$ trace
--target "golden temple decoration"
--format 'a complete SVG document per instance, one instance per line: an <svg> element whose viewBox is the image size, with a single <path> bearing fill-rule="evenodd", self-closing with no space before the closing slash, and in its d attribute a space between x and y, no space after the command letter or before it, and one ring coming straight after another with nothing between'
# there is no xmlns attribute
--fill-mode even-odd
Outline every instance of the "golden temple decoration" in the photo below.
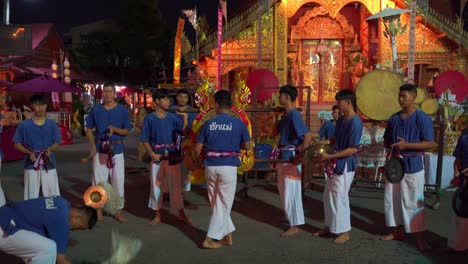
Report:
<svg viewBox="0 0 468 264"><path fill-rule="evenodd" d="M416 34L415 50L421 52L421 51L426 52L449 53L450 49L445 46L442 41L440 41L435 33L426 27L425 27L423 23L417 23L415 36ZM409 39L406 34L397 37L397 52L406 52L409 48ZM409 24L409 14L402 14L401 17L401 22L404 24Z"/></svg>
<svg viewBox="0 0 468 264"><path fill-rule="evenodd" d="M288 33L287 26L288 26L287 7L288 1L283 1L275 4L274 36L275 40L274 42L275 60L274 71L278 79L279 85L285 85L287 82L287 75L288 71L287 56Z"/></svg>
<svg viewBox="0 0 468 264"><path fill-rule="evenodd" d="M324 7L331 16L334 19L339 12L345 5L358 2L366 6L369 11L374 14L381 10L381 1L377 0L319 0L289 0L281 2L287 2L287 17L289 18L295 15L299 8L308 3L316 3Z"/></svg>
<svg viewBox="0 0 468 264"><path fill-rule="evenodd" d="M339 14L333 19L327 16L328 12L324 7L320 6L307 11L299 20L296 25L291 27L291 39L320 39L324 38L329 39L339 39L343 38L351 41L354 39L355 33L353 26L348 21L345 16ZM317 25L323 25L323 27L317 27ZM334 34L331 37L330 34Z"/></svg>

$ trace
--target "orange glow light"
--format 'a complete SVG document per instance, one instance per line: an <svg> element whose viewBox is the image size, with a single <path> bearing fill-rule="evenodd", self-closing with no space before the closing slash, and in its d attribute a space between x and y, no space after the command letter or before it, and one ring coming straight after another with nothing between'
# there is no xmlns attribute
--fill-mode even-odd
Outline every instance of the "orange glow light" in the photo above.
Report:
<svg viewBox="0 0 468 264"><path fill-rule="evenodd" d="M24 31L24 28L20 27L21 28L18 28L12 36L15 38L19 35L18 34Z"/></svg>

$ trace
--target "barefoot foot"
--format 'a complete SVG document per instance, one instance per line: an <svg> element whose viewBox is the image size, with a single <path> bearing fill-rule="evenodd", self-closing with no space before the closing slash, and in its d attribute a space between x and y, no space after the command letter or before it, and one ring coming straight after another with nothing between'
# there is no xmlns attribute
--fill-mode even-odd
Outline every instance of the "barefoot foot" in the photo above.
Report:
<svg viewBox="0 0 468 264"><path fill-rule="evenodd" d="M203 242L202 246L207 249L217 249L223 246L222 245L220 242L215 241L208 237L207 236Z"/></svg>
<svg viewBox="0 0 468 264"><path fill-rule="evenodd" d="M127 223L128 221L124 216L122 212L123 211L118 211L114 216L114 220L115 218L118 222L123 223Z"/></svg>
<svg viewBox="0 0 468 264"><path fill-rule="evenodd" d="M343 233L342 233L338 235L338 237L333 240L333 243L336 244L343 244L347 242L347 241L351 239L350 238L349 234L347 232Z"/></svg>
<svg viewBox="0 0 468 264"><path fill-rule="evenodd" d="M219 242L224 245L228 246L232 246L233 243L232 238L232 234L230 233L228 234L222 238Z"/></svg>
<svg viewBox="0 0 468 264"><path fill-rule="evenodd" d="M294 235L298 233L299 232L299 228L296 226L291 226L289 229L281 234L281 237L289 237Z"/></svg>

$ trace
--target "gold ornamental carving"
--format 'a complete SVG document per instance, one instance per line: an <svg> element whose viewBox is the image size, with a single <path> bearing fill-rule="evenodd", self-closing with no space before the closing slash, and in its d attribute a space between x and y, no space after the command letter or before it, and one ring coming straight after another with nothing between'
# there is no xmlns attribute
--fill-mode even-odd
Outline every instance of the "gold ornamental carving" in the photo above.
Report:
<svg viewBox="0 0 468 264"><path fill-rule="evenodd" d="M331 17L327 16L328 12L324 7L320 6L307 11L298 21L296 25L291 27L291 39L325 39L329 38L334 39L344 39L347 41L352 41L356 35L353 27L343 15L339 14L333 20Z"/></svg>
<svg viewBox="0 0 468 264"><path fill-rule="evenodd" d="M426 27L421 23L416 23L416 30L415 37L416 35L415 50L417 52L428 52L447 53L451 51L439 40L437 35L432 31ZM397 52L406 52L409 48L409 39L406 33L405 35L397 36ZM401 15L401 20L403 24L409 24L409 16L410 15L406 14Z"/></svg>
<svg viewBox="0 0 468 264"><path fill-rule="evenodd" d="M281 2L287 2L287 17L289 18L295 15L298 9L305 4L310 3L317 3L325 8L332 18L335 18L341 9L346 5L352 3L360 3L366 6L369 11L373 14L378 13L381 9L381 0L289 0Z"/></svg>
<svg viewBox="0 0 468 264"><path fill-rule="evenodd" d="M274 33L274 49L275 53L274 66L274 71L278 79L279 85L283 85L287 84L287 72L288 68L287 59L287 43L288 35L287 28L288 24L287 13L287 1L281 1L275 5L274 10L275 14L274 27L275 28Z"/></svg>

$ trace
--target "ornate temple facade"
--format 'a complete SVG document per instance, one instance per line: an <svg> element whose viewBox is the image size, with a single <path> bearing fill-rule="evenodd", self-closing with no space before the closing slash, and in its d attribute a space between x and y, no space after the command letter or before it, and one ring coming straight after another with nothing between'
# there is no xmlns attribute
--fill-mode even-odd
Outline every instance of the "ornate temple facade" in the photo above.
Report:
<svg viewBox="0 0 468 264"><path fill-rule="evenodd" d="M312 90L311 103L328 104L334 102L334 93L343 88L354 89L362 75L378 66L391 68L391 49L390 42L384 35L384 27L382 22L378 20L367 21L366 18L379 12L386 7L409 9L410 0L263 0L255 3L238 16L230 18L226 26L225 40L222 45L222 64L223 86L228 86L239 72L247 74L257 68L265 68L274 72L278 78L279 85L290 84L301 86L310 86ZM430 85L435 73L452 69L468 73L467 61L468 33L451 20L440 14L429 6L426 1L417 0L416 5L417 13L415 31L415 81L422 89ZM206 55L206 63L202 65L209 76L215 79L217 74L216 41L216 34L212 34L202 45ZM404 72L408 65L409 36L408 31L396 38L398 59L401 70ZM401 15L401 22L409 27L410 15L406 13Z"/></svg>

